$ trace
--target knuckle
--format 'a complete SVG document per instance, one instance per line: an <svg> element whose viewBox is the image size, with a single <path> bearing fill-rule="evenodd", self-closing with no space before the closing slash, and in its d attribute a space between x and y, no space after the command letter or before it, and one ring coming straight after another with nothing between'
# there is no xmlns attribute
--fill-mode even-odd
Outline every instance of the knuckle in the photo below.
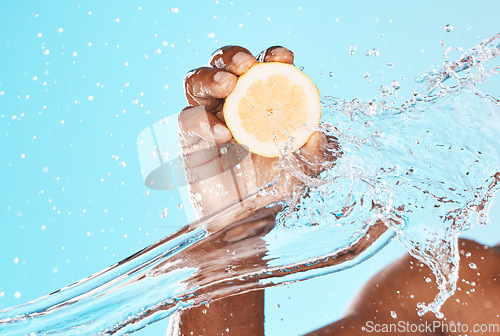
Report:
<svg viewBox="0 0 500 336"><path fill-rule="evenodd" d="M243 47L235 45L228 45L218 49L210 56L209 60L209 64L215 67L221 68L227 70L231 65L233 57L236 53L243 52L252 55L250 51Z"/></svg>
<svg viewBox="0 0 500 336"><path fill-rule="evenodd" d="M209 60L209 64L213 64L217 60L222 57L225 52L235 46L230 45L226 45L216 50L210 55Z"/></svg>

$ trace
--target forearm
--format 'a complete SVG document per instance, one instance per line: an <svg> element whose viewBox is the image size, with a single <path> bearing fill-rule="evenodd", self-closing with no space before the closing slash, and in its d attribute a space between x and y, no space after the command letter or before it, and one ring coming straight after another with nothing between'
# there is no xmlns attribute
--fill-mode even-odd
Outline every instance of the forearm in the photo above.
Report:
<svg viewBox="0 0 500 336"><path fill-rule="evenodd" d="M190 252L193 258L199 263L201 268L199 274L204 274L199 285L213 283L222 275L226 274L226 268L233 268L237 272L243 267L260 265L265 266L264 256L266 251L265 244L261 237L268 233L275 225L275 215L278 208L265 208L257 211L245 219L233 224L211 236L204 246ZM220 298L212 302L180 311L171 321L167 335L253 335L257 336L264 335L264 290L258 290L226 297L208 295L206 299ZM234 256L238 256L245 259L236 261Z"/></svg>
<svg viewBox="0 0 500 336"><path fill-rule="evenodd" d="M181 335L214 335L257 336L264 335L264 290L259 290L232 296L206 304L181 311L180 314L178 329Z"/></svg>

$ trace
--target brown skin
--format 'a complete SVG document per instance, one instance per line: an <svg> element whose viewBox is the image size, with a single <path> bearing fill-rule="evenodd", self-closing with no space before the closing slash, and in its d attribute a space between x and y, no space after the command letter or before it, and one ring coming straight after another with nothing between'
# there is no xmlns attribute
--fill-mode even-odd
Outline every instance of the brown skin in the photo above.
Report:
<svg viewBox="0 0 500 336"><path fill-rule="evenodd" d="M255 58L247 49L237 46L226 46L216 51L209 59L210 67L203 67L190 71L186 76L184 81L185 93L189 107L183 110L179 116L180 140L192 203L199 216L210 214L224 205L238 199L266 184L275 181L275 196L259 197L258 201L243 217L250 217L255 211L279 200L282 196L291 194L301 183L296 179L284 179L277 159L263 157L247 152L238 152L231 156L240 156L237 161L239 165L229 170L224 168L228 155L223 156L220 149L226 147L230 151L235 143L230 132L225 125L222 110L224 100L233 89L239 76L244 73L256 62L280 62L292 64L294 57L291 51L282 47L270 47ZM262 290L238 295L213 302L207 307L203 306L191 308L182 312L179 320L180 334L211 335L263 335L264 307L264 293ZM318 168L327 159L323 152L328 140L322 132L315 132L308 141L298 152L303 158L301 168L312 177L320 172ZM225 236L235 239L258 239L274 226L273 214L247 225L259 226L261 221L267 221L266 228L263 232L251 233L240 232L244 226L239 225L227 232ZM248 258L250 262L262 264L263 252ZM227 246L222 247L212 246L204 254L216 253L215 249L219 248L225 253ZM220 227L210 227L211 232L225 229ZM198 255L201 251L193 251L193 255Z"/></svg>
<svg viewBox="0 0 500 336"><path fill-rule="evenodd" d="M355 298L342 319L312 332L307 335L351 335L355 336L370 335L389 335L383 332L364 332L363 328L369 320L379 324L396 324L400 321L418 325L438 321L433 314L429 313L420 318L417 313L417 302L431 302L437 293L433 275L427 267L409 255L405 255L385 268L367 282ZM476 324L500 324L500 247L491 248L469 240L459 240L461 260L458 287L455 295L448 299L442 308L445 318L442 323L459 322L471 328ZM203 305L182 311L179 321L180 335L217 335L264 335L264 291L256 291L225 298L211 303L208 307ZM272 222L263 232L258 232L251 239L244 239L235 244L212 243L203 249L203 253L207 253L207 258L215 259L211 252L223 253L227 251L227 261L235 250L240 251L250 244L259 244L251 241L267 233L272 227ZM461 333L441 333L439 328L435 332L395 333L395 335L422 336L457 336ZM253 259L249 257L248 263L261 262L262 250ZM229 231L223 235L223 240L233 240L236 236ZM468 336L483 335L499 335L493 331L488 333L476 333L469 331ZM391 316L391 310L397 313L396 319ZM474 263L478 268L470 268L469 263ZM200 274L207 276L207 271L201 270ZM433 281L427 282L427 277Z"/></svg>
<svg viewBox="0 0 500 336"><path fill-rule="evenodd" d="M184 78L185 94L190 107L184 109L179 116L180 142L185 158L185 165L192 202L199 216L210 214L224 205L241 198L268 183L279 180L275 185L276 197L262 197L255 208L261 208L279 200L282 196L291 194L295 188L301 184L298 180L293 178L285 180L277 159L264 157L246 152L238 145L241 150L239 165L230 169L224 169L224 163L229 155L221 155L221 148L236 144L225 124L222 112L224 100L232 91L239 76L248 70L257 60L248 50L237 46L227 46L216 51L210 58L211 67L203 67L190 71ZM302 157L301 168L310 175L318 175L322 163L327 159L324 154L328 141L322 132L314 132L306 144L298 151ZM293 53L284 47L271 47L257 57L264 62L281 62L293 63Z"/></svg>
<svg viewBox="0 0 500 336"><path fill-rule="evenodd" d="M226 46L215 52L210 59L210 66L196 69L187 74L185 80L185 94L190 106L182 112L179 119L181 144L184 154L191 196L201 194L196 201L193 196L193 202L200 215L208 214L279 176L280 172L275 159L261 157L251 154L244 157L239 171L234 169L232 174L222 168L224 159L220 154L220 148L234 142L225 125L221 111L225 98L232 90L238 77L257 61L263 62L276 61L293 64L293 52L281 47L271 47L255 58L247 49L235 46ZM421 318L416 313L417 302L431 302L437 292L434 285L425 281L428 277L434 279L428 268L420 264L410 256L406 256L383 270L368 282L356 299L345 318L315 331L309 335L369 335L361 329L369 319L380 323L394 323L400 320L416 323L424 321L433 321L434 317L427 314ZM473 253L469 259L462 256L459 285L460 290L442 307L447 319L468 323L470 327L476 323L498 323L500 289L497 280L500 255L498 249L486 248L476 243L463 240L463 251ZM233 296L212 302L207 306L203 305L181 311L178 325L181 335L249 335L256 336L264 334L264 291L260 290ZM274 226L274 218L272 214L257 221L235 226L224 234L224 239L239 243L230 245L230 249L241 249L252 240L258 240ZM335 159L326 157L324 151L327 141L322 133L316 132L299 151L314 166ZM230 259L231 252L226 245L211 244L190 254L198 260L225 252ZM278 183L277 197L266 197L257 208L271 204L298 186L298 181ZM263 251L248 259L248 263L262 263ZM331 260L336 263L344 257L348 259L356 255L355 251ZM254 232L250 227L258 227L263 220L265 229ZM476 282L475 291L467 294L472 287L463 281ZM380 234L387 228L381 224L374 228ZM360 251L373 242L368 241L359 246ZM479 267L473 271L468 265L472 261ZM397 320L391 317L391 310L397 313ZM313 176L319 172L313 169L308 171ZM209 195L204 195L203 190L213 190ZM223 186L222 192L216 189L217 184ZM200 156L200 148L207 150ZM252 216L253 208L246 217ZM430 335L426 333L410 335ZM480 335L469 332L468 335ZM204 272L200 269L200 277Z"/></svg>
<svg viewBox="0 0 500 336"><path fill-rule="evenodd" d="M241 270L252 268L256 264L260 265L264 263L263 259L266 251L265 242L260 238L268 233L274 226L274 212L264 208L257 216L258 220L251 219L241 223L236 223L235 227L218 233L205 244L201 245L198 249L185 252L197 260L195 264L199 265L198 277L191 279L192 282L197 282L201 284L217 280L220 274L227 274L226 268L230 267L236 274ZM181 310L178 327L182 335L208 335L264 335L264 290L259 290L228 297L182 311ZM235 255L240 257L245 254L244 262L234 261ZM183 264L189 264L190 260L184 260Z"/></svg>
<svg viewBox="0 0 500 336"><path fill-rule="evenodd" d="M306 335L311 336L340 335L344 336L379 335L387 335L387 333L368 332L361 330L369 320L379 324L396 324L400 321L416 324L431 324L435 321L440 321L430 312L421 317L417 315L417 302L431 302L438 292L433 275L427 267L409 255L406 255L385 268L367 282L351 304L344 318ZM441 310L445 317L443 323L454 321L469 326L468 336L481 335L499 335L500 331L484 332L473 332L472 328L476 324L500 324L500 247L491 248L470 240L459 240L461 257L457 292L446 301ZM450 327L447 333L442 333L440 327L432 333L424 332L395 333L394 335L423 336L457 336L464 333L453 332ZM469 263L475 263L477 269L470 268ZM391 316L391 310L397 313L396 319ZM426 282L427 278L433 279L430 283Z"/></svg>

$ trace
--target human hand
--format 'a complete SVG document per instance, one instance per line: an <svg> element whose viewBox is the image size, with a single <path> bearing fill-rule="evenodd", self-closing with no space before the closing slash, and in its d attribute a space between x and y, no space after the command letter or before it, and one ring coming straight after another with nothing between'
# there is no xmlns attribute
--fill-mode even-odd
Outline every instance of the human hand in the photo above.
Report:
<svg viewBox="0 0 500 336"><path fill-rule="evenodd" d="M186 98L190 107L184 108L179 117L180 140L184 158L184 164L189 185L191 199L198 215L206 215L236 200L240 200L246 195L265 185L274 182L272 191L260 197L250 210L254 210L269 205L302 188L303 184L294 175L286 173L286 168L281 165L279 159L264 157L251 153L234 141L230 132L224 122L222 111L225 98L232 92L238 77L244 73L256 62L280 62L293 64L294 54L284 47L271 47L254 57L247 49L237 46L225 46L213 53L209 60L210 66L203 67L190 71L186 76L184 81ZM324 134L318 131L313 133L306 144L295 153L300 162L298 166L309 176L316 176L323 169L326 156L325 148L328 142Z"/></svg>

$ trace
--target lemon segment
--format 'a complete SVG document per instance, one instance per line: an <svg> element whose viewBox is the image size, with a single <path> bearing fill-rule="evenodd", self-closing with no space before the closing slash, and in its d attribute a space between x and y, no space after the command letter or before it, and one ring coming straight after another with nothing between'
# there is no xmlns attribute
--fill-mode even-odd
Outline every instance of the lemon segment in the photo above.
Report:
<svg viewBox="0 0 500 336"><path fill-rule="evenodd" d="M292 152L304 145L315 130L320 121L321 115L321 107L318 90L312 81L303 73L293 65L275 62L257 63L239 77L234 89L226 99L223 108L224 119L235 140L253 153L268 157L277 157L288 152Z"/></svg>

